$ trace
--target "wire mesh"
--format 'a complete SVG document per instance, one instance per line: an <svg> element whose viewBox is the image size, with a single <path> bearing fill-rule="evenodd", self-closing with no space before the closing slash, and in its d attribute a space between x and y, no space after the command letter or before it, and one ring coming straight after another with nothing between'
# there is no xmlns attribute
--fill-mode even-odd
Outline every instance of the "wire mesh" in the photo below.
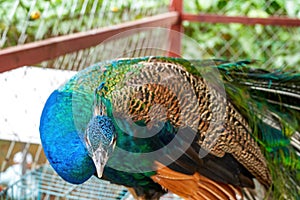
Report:
<svg viewBox="0 0 300 200"><path fill-rule="evenodd" d="M95 177L93 177L83 184L78 185L70 184L63 180L58 176L56 174L50 166L46 165L34 170L24 175L19 181L15 183L5 190L0 195L3 198L19 199L20 197L23 199L50 199L54 198L63 199L122 199L126 195L127 191L125 187L112 184L106 181L100 180ZM17 192L12 190L17 190Z"/></svg>
<svg viewBox="0 0 300 200"><path fill-rule="evenodd" d="M237 60L247 58L258 60L261 68L280 67L289 67L293 69L300 70L300 68L295 66L300 66L300 50L299 46L300 38L300 28L296 27L288 27L266 26L259 25L251 26L236 24L206 24L191 25L186 25L185 32L197 41L203 50L202 54L202 58L222 58L232 60ZM191 48L183 42L185 46L182 54L195 54ZM197 26L198 32L193 33Z"/></svg>
<svg viewBox="0 0 300 200"><path fill-rule="evenodd" d="M290 17L299 18L300 16L300 3L296 0L264 0L266 1L250 0L246 2L239 0L235 1L219 0L210 1L202 0L193 0L191 1L184 1L184 5L185 9L190 13L199 13L199 12L203 13L224 14L230 16L238 16L242 15L252 17L257 17L280 16L286 16Z"/></svg>
<svg viewBox="0 0 300 200"><path fill-rule="evenodd" d="M294 66L300 66L300 48L299 44L300 40L300 27L269 26L257 25L244 25L235 23L227 24L221 24L197 23L185 21L183 24L185 28L185 34L197 41L201 47L202 51L197 54L202 58L222 58L231 60L235 60L247 58L259 60L262 68L279 67L288 67L293 69L300 70L300 68ZM210 13L231 16L266 17L277 16L281 17L300 18L300 4L292 0L285 1L281 0L273 0L261 1L251 0L246 2L242 1L228 1L220 0L212 1L197 0L193 1L184 1L185 11L189 13ZM184 46L183 55L195 55L194 50L188 47L190 46L183 41Z"/></svg>
<svg viewBox="0 0 300 200"><path fill-rule="evenodd" d="M74 70L76 71L81 70L97 62L126 57L154 56L154 55L161 56L167 55L170 43L168 39L168 27L167 25L164 27L152 28L148 28L138 29L138 32L136 34L136 30L131 30L112 37L107 39L107 40L96 46L65 55L59 57L52 60L43 62L39 65L43 67L50 68L70 70Z"/></svg>
<svg viewBox="0 0 300 200"><path fill-rule="evenodd" d="M33 170L25 174L20 180L1 192L0 193L0 200L9 199L75 199L86 200L94 199L98 199L117 200L115 199L129 200L134 199L126 187L113 184L107 181L101 180L95 177L94 176L84 183L79 185L76 185L68 183L59 177L49 165L44 165L34 170ZM181 199L177 196L170 193L165 195L161 199L163 200L174 199L172 200Z"/></svg>
<svg viewBox="0 0 300 200"><path fill-rule="evenodd" d="M113 0L115 1L106 0L38 0L29 1L25 0L19 0L15 1L0 1L0 47L2 48L19 44L22 44L47 38L60 35L65 35L71 33L107 26L148 16L149 16L167 11L168 1L164 0L163 1L151 0L146 3L141 0L134 1L130 0Z"/></svg>

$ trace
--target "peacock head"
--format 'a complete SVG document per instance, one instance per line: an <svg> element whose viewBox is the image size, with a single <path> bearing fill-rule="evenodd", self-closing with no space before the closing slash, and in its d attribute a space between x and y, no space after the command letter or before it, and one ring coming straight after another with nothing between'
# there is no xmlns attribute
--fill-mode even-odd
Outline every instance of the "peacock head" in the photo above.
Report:
<svg viewBox="0 0 300 200"><path fill-rule="evenodd" d="M99 93L105 88L102 82L99 87L95 90L94 103L94 115L88 124L84 136L85 144L87 148L89 155L92 159L96 168L97 174L99 178L101 178L106 164L113 151L116 144L116 139L115 128L112 119L105 115L105 106L102 100L100 100L102 95L99 96Z"/></svg>
<svg viewBox="0 0 300 200"><path fill-rule="evenodd" d="M112 120L108 117L104 115L100 116L101 115L97 115L92 118L89 123L86 130L84 138L85 142L89 155L92 159L95 165L98 177L101 178L106 164L113 151L116 144L116 140L115 129Z"/></svg>

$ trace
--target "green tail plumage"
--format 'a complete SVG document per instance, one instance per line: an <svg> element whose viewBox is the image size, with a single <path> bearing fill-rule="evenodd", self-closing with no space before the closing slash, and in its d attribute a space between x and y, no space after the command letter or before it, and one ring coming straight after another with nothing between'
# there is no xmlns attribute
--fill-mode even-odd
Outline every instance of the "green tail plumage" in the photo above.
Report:
<svg viewBox="0 0 300 200"><path fill-rule="evenodd" d="M251 127L254 127L253 135L261 146L268 163L273 179L273 187L272 196L277 199L294 199L300 196L300 160L299 156L300 148L299 136L300 126L300 74L289 72L285 72L277 70L273 72L269 72L258 68L259 62L246 60L233 63L224 62L217 66L225 84L226 92L230 100L234 105L243 115L247 120ZM201 63L195 62L197 67L201 67ZM253 68L248 67L253 65Z"/></svg>

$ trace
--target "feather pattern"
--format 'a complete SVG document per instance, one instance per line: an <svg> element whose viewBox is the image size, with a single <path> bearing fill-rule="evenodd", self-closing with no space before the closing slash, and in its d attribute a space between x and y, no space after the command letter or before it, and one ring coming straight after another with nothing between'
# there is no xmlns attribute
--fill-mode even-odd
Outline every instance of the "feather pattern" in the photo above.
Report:
<svg viewBox="0 0 300 200"><path fill-rule="evenodd" d="M270 72L261 69L249 67L257 65L257 61L249 60L230 62L222 60L186 60L179 58L157 57L143 57L145 58L123 59L94 65L80 72L50 96L42 113L40 129L43 147L51 165L65 180L79 184L97 172L91 158L100 146L107 148L115 142L105 140L116 137L116 149L108 151L110 155L101 178L133 188L136 197L157 199L168 190L185 198L196 199L235 199L252 196L258 198L255 191L256 187L264 188L264 196L268 195L292 199L299 194L299 162L299 106L297 102L300 96L300 74L278 71ZM103 124L98 126L96 119L103 120L106 116L111 119L115 128L108 130ZM160 153L152 158L144 155L156 151ZM61 147L67 151L61 156ZM124 149L128 153L121 153ZM89 148L89 144L94 148Z"/></svg>

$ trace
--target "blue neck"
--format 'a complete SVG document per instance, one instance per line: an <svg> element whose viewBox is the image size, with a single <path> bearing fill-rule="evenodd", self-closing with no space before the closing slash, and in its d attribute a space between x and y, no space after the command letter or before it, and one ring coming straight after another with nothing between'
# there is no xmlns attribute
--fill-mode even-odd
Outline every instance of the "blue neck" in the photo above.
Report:
<svg viewBox="0 0 300 200"><path fill-rule="evenodd" d="M92 159L88 155L88 153L82 141L79 136L78 131L75 126L72 109L72 93L60 92L56 90L51 94L46 103L40 121L40 135L45 154L51 165L60 176L65 180L71 183L79 184L84 182L90 178L96 171Z"/></svg>

